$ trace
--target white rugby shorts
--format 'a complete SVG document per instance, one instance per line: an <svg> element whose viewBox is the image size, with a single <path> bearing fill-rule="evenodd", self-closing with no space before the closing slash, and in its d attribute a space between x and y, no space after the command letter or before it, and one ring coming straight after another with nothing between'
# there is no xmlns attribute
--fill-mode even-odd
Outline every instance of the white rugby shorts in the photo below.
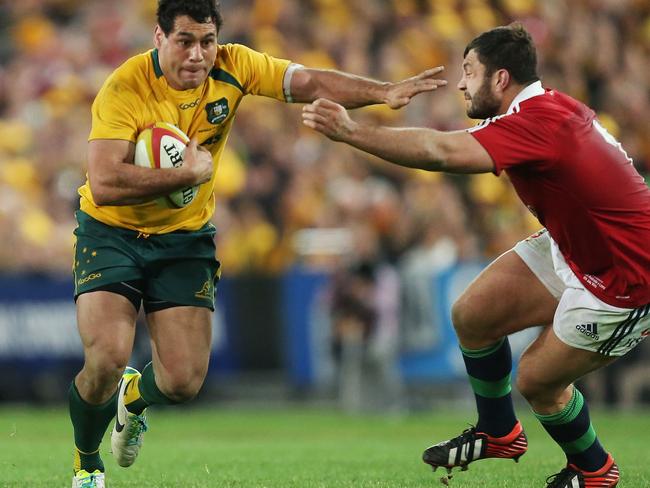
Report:
<svg viewBox="0 0 650 488"><path fill-rule="evenodd" d="M553 329L557 337L569 346L599 353L608 356L622 356L632 349L650 334L650 304L637 308L622 308L610 305L600 300L584 287L566 263L557 245L545 228L544 229L515 244L513 249L522 259L553 296L560 300L553 321Z"/></svg>

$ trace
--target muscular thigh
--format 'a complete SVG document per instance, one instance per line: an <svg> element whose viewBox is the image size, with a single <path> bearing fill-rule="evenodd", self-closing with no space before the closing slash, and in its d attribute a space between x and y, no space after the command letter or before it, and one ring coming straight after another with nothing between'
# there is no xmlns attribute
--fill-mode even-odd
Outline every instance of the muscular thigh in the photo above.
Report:
<svg viewBox="0 0 650 488"><path fill-rule="evenodd" d="M77 298L77 315L78 327L84 350L87 366L105 369L110 368L123 369L130 357L135 333L135 324L137 313L130 301L121 295L105 291L95 291L82 294Z"/></svg>
<svg viewBox="0 0 650 488"><path fill-rule="evenodd" d="M576 282L573 286L567 287L561 297L551 326L546 327L544 331L529 347L522 356L518 373L518 387L522 393L539 413L555 412L562 408L573 392L569 385L586 374L610 363L637 345L644 337L650 329L650 305L634 309L623 309L606 304L598 299Z"/></svg>
<svg viewBox="0 0 650 488"><path fill-rule="evenodd" d="M594 352L570 346L558 338L551 326L547 326L540 335L527 349L522 355L518 369L517 385L520 391L538 413L552 413L561 410L571 396L571 391L567 387L586 374L610 363L616 359Z"/></svg>
<svg viewBox="0 0 650 488"><path fill-rule="evenodd" d="M452 316L462 346L470 348L482 348L509 334L532 327L551 323L558 304L557 300L517 253L511 250L505 253L488 266L468 287L454 304Z"/></svg>
<svg viewBox="0 0 650 488"><path fill-rule="evenodd" d="M203 377L206 373L210 354L212 331L212 314L209 308L202 307L176 306L147 314L147 323L151 339L153 360L157 378L164 382L164 376L175 377L184 376L188 378L199 376Z"/></svg>

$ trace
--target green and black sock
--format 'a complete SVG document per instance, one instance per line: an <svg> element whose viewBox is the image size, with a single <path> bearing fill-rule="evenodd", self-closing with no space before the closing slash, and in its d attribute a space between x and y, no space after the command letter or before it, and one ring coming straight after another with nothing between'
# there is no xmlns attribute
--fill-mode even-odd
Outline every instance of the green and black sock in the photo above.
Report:
<svg viewBox="0 0 650 488"><path fill-rule="evenodd" d="M543 415L535 413L535 415L549 434L560 446L566 454L568 462L585 471L596 471L603 467L609 456L600 443L591 422L587 406L581 393L574 387L573 395L563 410L557 413L549 415Z"/></svg>
<svg viewBox="0 0 650 488"><path fill-rule="evenodd" d="M472 350L461 347L464 361L471 385L475 395L478 414L477 430L493 437L502 437L508 435L512 430L517 422L511 396L511 375L512 363L511 352L508 339L504 338L497 343L479 350Z"/></svg>

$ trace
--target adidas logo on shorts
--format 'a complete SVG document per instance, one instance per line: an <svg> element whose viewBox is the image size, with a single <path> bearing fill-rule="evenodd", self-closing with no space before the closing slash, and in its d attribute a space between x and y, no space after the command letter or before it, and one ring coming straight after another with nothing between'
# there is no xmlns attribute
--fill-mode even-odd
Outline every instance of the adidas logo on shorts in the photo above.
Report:
<svg viewBox="0 0 650 488"><path fill-rule="evenodd" d="M595 340L599 340L598 330L597 323L588 323L586 324L582 324L576 325L576 329L581 333Z"/></svg>

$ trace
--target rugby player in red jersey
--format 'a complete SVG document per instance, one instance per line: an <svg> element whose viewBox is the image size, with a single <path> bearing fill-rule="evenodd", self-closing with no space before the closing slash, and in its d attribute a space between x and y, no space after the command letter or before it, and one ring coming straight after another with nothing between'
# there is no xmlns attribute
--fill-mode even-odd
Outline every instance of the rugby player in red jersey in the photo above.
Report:
<svg viewBox="0 0 650 488"><path fill-rule="evenodd" d="M563 93L543 87L536 70L536 50L530 35L519 23L485 31L466 46L459 89L464 93L468 117L485 120L470 130L444 132L423 128L392 128L366 125L352 121L343 107L326 99L317 100L303 109L303 123L329 137L405 167L454 173L507 173L519 196L545 229L519 243L488 266L452 306L452 318L478 409L478 423L458 436L426 449L422 459L433 467L466 468L470 462L485 458L517 459L527 451L527 439L513 409L511 394L511 353L507 335L534 326L545 325L540 335L522 354L515 383L541 423L566 454L567 464L560 472L547 478L547 488L608 488L618 485L619 469L596 435L583 397L573 384L579 377L608 364L635 347L650 330L650 191L619 143L601 125L591 109Z"/></svg>

